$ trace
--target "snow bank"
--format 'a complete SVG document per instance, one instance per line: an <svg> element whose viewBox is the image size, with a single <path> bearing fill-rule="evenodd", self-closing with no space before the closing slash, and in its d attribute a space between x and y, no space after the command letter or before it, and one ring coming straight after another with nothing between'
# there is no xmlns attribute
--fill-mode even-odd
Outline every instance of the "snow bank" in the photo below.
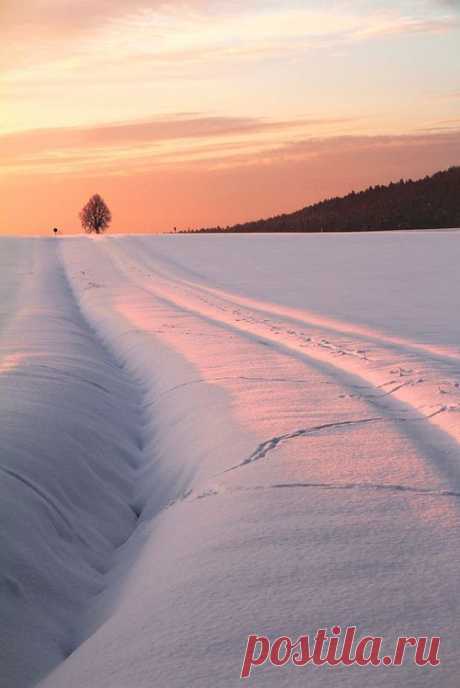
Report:
<svg viewBox="0 0 460 688"><path fill-rule="evenodd" d="M1 579L0 673L3 685L14 688L28 685L65 658L79 641L79 627L75 622L84 605L104 587L104 574L114 550L126 540L136 524L136 515L130 504L134 475L141 458L139 444L138 392L102 346L81 316L56 253L57 245L54 241L2 241L2 255L10 263L2 275L2 285L13 283L16 276L22 274L22 287L10 302L9 316L0 337L1 433L0 563Z"/></svg>

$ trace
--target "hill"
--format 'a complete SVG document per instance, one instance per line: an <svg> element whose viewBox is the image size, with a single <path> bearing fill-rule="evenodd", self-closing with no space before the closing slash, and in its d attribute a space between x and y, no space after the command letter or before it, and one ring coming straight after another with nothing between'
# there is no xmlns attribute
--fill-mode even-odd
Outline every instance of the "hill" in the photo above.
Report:
<svg viewBox="0 0 460 688"><path fill-rule="evenodd" d="M452 167L446 170L416 181L409 179L386 185L372 186L363 191L351 193L343 197L337 197L325 200L292 213L230 226L224 229L220 227L194 230L203 233L228 232L244 233L251 232L326 232L441 228L460 227L460 167Z"/></svg>

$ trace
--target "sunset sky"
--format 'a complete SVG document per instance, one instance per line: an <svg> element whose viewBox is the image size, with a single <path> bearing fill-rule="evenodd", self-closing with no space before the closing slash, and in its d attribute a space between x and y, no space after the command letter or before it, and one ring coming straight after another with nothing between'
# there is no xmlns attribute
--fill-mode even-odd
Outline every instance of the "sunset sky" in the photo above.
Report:
<svg viewBox="0 0 460 688"><path fill-rule="evenodd" d="M235 222L293 210L324 197L404 177L419 177L460 162L460 0L122 0L0 0L0 233L48 233L55 224L67 233L79 231L78 211L92 193L100 192L112 210L115 232L150 232Z"/></svg>

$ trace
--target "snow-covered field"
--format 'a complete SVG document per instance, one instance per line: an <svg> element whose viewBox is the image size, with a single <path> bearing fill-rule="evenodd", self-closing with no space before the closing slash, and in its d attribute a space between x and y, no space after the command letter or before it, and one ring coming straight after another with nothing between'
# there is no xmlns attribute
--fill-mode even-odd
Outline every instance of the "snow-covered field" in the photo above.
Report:
<svg viewBox="0 0 460 688"><path fill-rule="evenodd" d="M233 688L237 685L248 634L293 637L338 625L385 637L391 646L399 635L441 636L441 665L435 668L401 667L261 667L246 683L257 688L338 687L400 688L455 688L459 669L460 519L460 232L403 232L387 234L128 237L41 239L0 239L0 442L0 685L10 688L152 688Z"/></svg>

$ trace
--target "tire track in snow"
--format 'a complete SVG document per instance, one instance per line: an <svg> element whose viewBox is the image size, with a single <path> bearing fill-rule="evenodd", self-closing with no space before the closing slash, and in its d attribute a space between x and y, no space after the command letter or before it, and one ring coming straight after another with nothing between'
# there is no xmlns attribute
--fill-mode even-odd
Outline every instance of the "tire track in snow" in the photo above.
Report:
<svg viewBox="0 0 460 688"><path fill-rule="evenodd" d="M111 243L110 250L112 255L117 251L135 261L130 271L136 273L136 279L155 278L158 285L158 279L178 288L180 291L198 295L204 304L211 305L225 314L231 308L240 321L251 320L254 314L265 317L261 321L274 327L283 329L289 323L309 327L316 327L321 331L340 336L351 335L358 341L367 342L374 342L379 346L383 344L396 350L420 352L442 361L451 360L455 363L460 363L460 349L455 350L444 346L437 347L432 345L418 342L403 337L389 335L380 331L375 331L364 325L360 325L345 321L341 321L312 312L285 306L248 297L216 287L173 274L170 268L158 267L158 262L153 266L147 260L148 253L142 251L133 258L124 240L116 239ZM317 344L343 354L355 355L366 361L366 351L355 348L344 351L342 347L336 347L325 336L315 338ZM281 318L279 323L273 322L274 318ZM159 256L160 263L165 260L164 256ZM310 337L305 337L306 342L312 341ZM294 329L287 333L297 334ZM182 266L182 271L191 272ZM198 281L203 278L197 274Z"/></svg>
<svg viewBox="0 0 460 688"><path fill-rule="evenodd" d="M357 395L370 401L393 397L419 414L449 436L459 450L460 446L460 425L450 418L450 414L460 410L460 353L374 332L362 327L347 323L340 323L272 304L263 303L175 276L157 266L149 265L144 255L134 257L135 263L126 244L104 243L104 250L108 252L121 271L134 283L144 290L172 305L206 320L260 340L282 351L326 364L346 378L351 375L360 378L369 393ZM341 337L351 334L359 340L353 347L334 345L322 335L309 336L292 328L299 324L303 327L315 326ZM437 403L433 395L433 385L437 388L437 381L427 381L437 369L454 397L452 404ZM402 383L395 381L395 386L387 392L379 393L379 389L393 381L385 378L396 374L407 379ZM370 360L373 346L375 355L382 355L390 360L388 365ZM411 361L410 369L403 364L395 365L394 356ZM428 360L429 375L424 374ZM273 318L283 319L274 323ZM422 367L422 373L415 366Z"/></svg>
<svg viewBox="0 0 460 688"><path fill-rule="evenodd" d="M430 450L430 461L440 473L457 484L459 480L458 467L455 455L458 451L458 442L452 443L452 436L446 437L440 428L430 424L435 419L452 413L457 410L457 405L438 404L418 406L399 397L398 392L412 386L413 380L407 378L414 373L414 368L402 364L397 366L392 362L389 373L406 379L401 384L396 380L381 382L377 385L362 374L367 372L361 368L351 370L348 366L338 365L337 360L324 353L318 358L284 340L280 340L270 332L254 329L228 318L223 308L216 313L207 309L203 310L197 303L186 296L173 294L161 283L157 287L138 278L138 273L142 274L138 268L132 269L130 260L109 241L99 243L100 248L111 261L114 270L119 270L133 287L138 290L141 299L145 299L145 294L151 294L155 300L170 309L189 315L211 325L231 332L238 336L270 346L276 351L300 360L337 380L341 386L369 390L369 394L358 394L359 398L371 403L383 415L382 419L392 424L411 420L403 434L422 447L437 447L436 453ZM270 451L288 438L296 439L299 431L295 430L292 437L290 432L277 434L262 444L262 454L268 447ZM201 384L205 381L200 378L173 387L162 394L165 394L191 384ZM250 456L230 467L231 471L254 461L254 451ZM378 389L384 389L389 383L394 384L400 389L378 394ZM207 378L207 382L217 382L217 378ZM255 456L260 457L256 448ZM151 405L157 404L157 398ZM333 423L342 423L339 419ZM401 432L402 426L397 431Z"/></svg>
<svg viewBox="0 0 460 688"><path fill-rule="evenodd" d="M290 335L297 334L291 327L292 318L287 317L287 322L274 324L270 318L259 319L261 315L277 315L278 309L270 304L263 304L249 312L246 317L240 317L240 301L246 304L249 299L184 280L168 275L166 284L161 269L157 271L163 277L154 284L144 277L156 274L157 268L146 267L147 273L132 260L128 244L116 240L98 242L98 248L112 260L115 269L119 270L131 284L145 294L150 294L167 306L239 335L273 348L281 353L298 358L309 364L317 363L321 371L338 378L343 386L361 389L356 396L374 404L387 415L388 420L408 420L397 417L401 410L415 414L414 421L433 421L434 438L439 430L446 433L451 442L451 447L458 451L460 427L456 424L443 419L460 410L460 404L433 403L433 398L429 399L430 403L418 403L412 398L402 394L423 384L425 380L419 376L412 359L412 368L402 363L396 366L393 359L387 373L406 379L401 383L393 379L380 382L381 371L375 376L370 368L366 352L358 349L357 364L344 364L342 358L334 355L335 348L324 338L318 339L320 346L309 347L313 337L301 336L301 343L278 336L284 332ZM383 340L402 356L403 352L398 347L411 344L405 340L383 336ZM177 385L162 394L168 393L189 385L215 381L207 378L206 381L199 379ZM414 343L414 349L420 349L438 359L442 357L439 351ZM213 294L214 301L212 305L202 294ZM460 384L448 379L453 389L457 390ZM393 388L384 392L378 392L391 384ZM219 303L215 297L215 293L219 293ZM350 325L349 330L355 331L354 325ZM386 403L380 407L380 400ZM139 263L144 262L144 254ZM156 400L148 405L153 406Z"/></svg>

